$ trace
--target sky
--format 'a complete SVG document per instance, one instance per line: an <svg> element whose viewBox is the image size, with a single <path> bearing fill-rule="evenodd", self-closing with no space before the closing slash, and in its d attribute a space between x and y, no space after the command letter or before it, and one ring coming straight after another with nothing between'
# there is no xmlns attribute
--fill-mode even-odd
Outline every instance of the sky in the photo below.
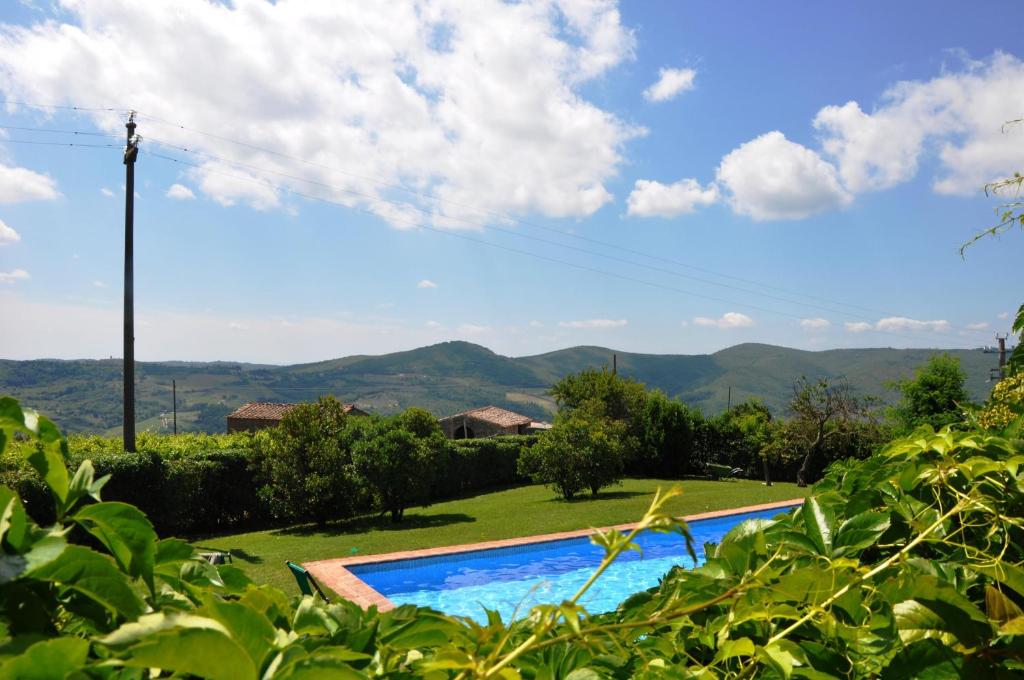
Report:
<svg viewBox="0 0 1024 680"><path fill-rule="evenodd" d="M753 341L815 350L845 347L980 347L1006 331L1024 293L1023 234L981 241L960 257L959 245L996 221L996 209L1012 197L985 195L985 184L1024 169L1024 125L1003 125L1024 116L1024 54L1019 37L1024 4L994 0L982 10L963 2L763 3L441 0L377 3L244 0L11 0L0 12L0 358L101 358L121 356L125 165L121 162L128 111L135 111L141 151L135 166L135 279L137 360L225 360L283 364L403 350L447 340L467 340L515 357L586 344L637 352L695 354Z"/></svg>

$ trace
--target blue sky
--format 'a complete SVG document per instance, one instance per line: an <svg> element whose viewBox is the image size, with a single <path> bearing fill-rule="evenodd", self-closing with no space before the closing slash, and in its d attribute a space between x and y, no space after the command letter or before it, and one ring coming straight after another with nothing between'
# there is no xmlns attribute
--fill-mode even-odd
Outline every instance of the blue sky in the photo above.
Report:
<svg viewBox="0 0 1024 680"><path fill-rule="evenodd" d="M1024 128L1000 129L1004 121L1024 115L1024 56L1019 47L1020 3L993 3L982 12L962 3L768 3L456 2L395 3L383 9L333 3L86 0L59 4L35 0L0 7L0 94L5 101L114 110L82 111L7 103L0 112L0 297L9 326L0 337L3 358L119 356L124 170L117 148L60 147L17 142L124 143L120 138L42 132L54 130L123 134L124 112L137 109L143 151L136 169L137 358L293 362L398 350L450 339L467 339L513 356L584 344L658 353L700 353L751 340L811 349L859 346L973 347L991 343L1024 292L1018 233L979 243L961 260L957 248L979 228L991 225L998 200L983 196L982 184L1024 167Z"/></svg>

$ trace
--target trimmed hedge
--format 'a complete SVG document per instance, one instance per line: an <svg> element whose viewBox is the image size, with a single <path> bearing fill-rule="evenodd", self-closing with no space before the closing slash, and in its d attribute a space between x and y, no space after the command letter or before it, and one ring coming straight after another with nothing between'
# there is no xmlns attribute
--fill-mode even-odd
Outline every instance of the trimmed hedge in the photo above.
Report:
<svg viewBox="0 0 1024 680"><path fill-rule="evenodd" d="M432 498L439 499L455 497L483 490L529 483L529 479L517 473L518 459L523 450L532 446L537 440L537 435L509 435L482 439L467 439L452 441L445 472L436 478L431 490Z"/></svg>
<svg viewBox="0 0 1024 680"><path fill-rule="evenodd" d="M96 478L111 475L103 491L104 499L129 503L143 510L160 534L190 536L266 525L271 519L268 507L258 496L258 490L263 483L256 468L252 448L219 448L225 444L251 444L251 437L190 435L176 443L172 437L149 435L140 439L140 452L128 453L119 450L120 439L71 436L69 469L75 470L85 458L93 462ZM430 492L431 501L464 495L483 490L522 484L529 481L517 473L517 462L521 451L537 441L534 434L452 442L443 470L436 476ZM15 442L0 463L0 483L16 490L33 518L43 526L54 523L53 506L49 492L18 450L27 443ZM203 445L212 446L209 450L198 449ZM372 511L369 506L359 511Z"/></svg>

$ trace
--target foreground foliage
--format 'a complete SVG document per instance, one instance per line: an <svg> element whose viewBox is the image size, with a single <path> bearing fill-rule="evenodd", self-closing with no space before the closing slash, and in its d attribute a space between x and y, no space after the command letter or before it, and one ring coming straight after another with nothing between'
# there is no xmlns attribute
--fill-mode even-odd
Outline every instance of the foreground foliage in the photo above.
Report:
<svg viewBox="0 0 1024 680"><path fill-rule="evenodd" d="M1017 677L1024 668L1024 486L1024 443L1018 439L1019 421L1000 434L923 429L886 447L877 457L834 468L800 509L775 519L746 521L707 551L707 562L693 571L675 567L655 589L629 597L614 613L591 616L576 603L641 530L689 532L663 511L670 494L659 495L633 533L599 533L593 540L606 548L606 558L581 590L561 603L533 608L522 620L507 624L492 613L486 626L409 606L383 613L342 602L325 606L252 583L233 567L206 564L183 541L159 540L145 516L130 505L98 501L103 483L85 463L72 478L63 462L66 444L53 424L5 398L0 401L0 447L19 433L38 444L28 459L52 493L58 522L46 529L31 522L13 491L0 489L0 678L59 677L142 678L184 674L218 679L404 677L592 678L597 677Z"/></svg>

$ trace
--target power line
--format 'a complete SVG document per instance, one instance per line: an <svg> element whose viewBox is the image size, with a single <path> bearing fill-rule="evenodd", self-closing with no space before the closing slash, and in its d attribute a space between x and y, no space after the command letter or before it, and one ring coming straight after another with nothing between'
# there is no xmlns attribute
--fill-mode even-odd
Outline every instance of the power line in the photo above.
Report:
<svg viewBox="0 0 1024 680"><path fill-rule="evenodd" d="M116 134L90 131L68 130L48 128L43 128L16 126L0 125L0 129L23 131L42 133L78 135L85 136L94 136L103 137L118 138L121 136Z"/></svg>
<svg viewBox="0 0 1024 680"><path fill-rule="evenodd" d="M105 148L120 149L124 146L116 144L92 144L72 142L53 142L33 140L4 139L0 137L0 144L17 144L47 146L72 147L95 148Z"/></svg>
<svg viewBox="0 0 1024 680"><path fill-rule="evenodd" d="M694 292L626 275L544 255L472 237L461 233L440 229L405 218L406 222L428 231L537 259L565 266L680 294L747 308L767 313L802 319L800 315ZM376 217L379 216L370 210L348 205L342 202L307 193L248 176L227 173L207 168L201 165L170 156L149 151L143 151L150 156L238 180L262 185L275 190L305 198L354 210ZM903 338L916 338L912 336L874 328L875 332ZM928 331L929 334L936 335L935 331Z"/></svg>
<svg viewBox="0 0 1024 680"><path fill-rule="evenodd" d="M491 210L444 198L430 192L425 192L370 176L356 173L288 154L247 142L193 128L152 115L139 112L153 122L269 154L292 161L350 176L374 183L380 186L405 192L418 197L474 211L523 225L628 253L709 274L776 291L882 315L887 316L898 316L893 313L820 297L720 272L710 269L633 249L617 244L572 233L519 218L504 212ZM204 153L189 148L170 146L191 153ZM445 216L449 219L461 220L455 217ZM371 197L375 200L387 200L377 197Z"/></svg>
<svg viewBox="0 0 1024 680"><path fill-rule="evenodd" d="M46 104L6 100L0 100L0 105L11 106L19 106L27 108L69 110L87 112L112 112L120 114L126 113L131 109L125 108L97 107L88 107L73 105L66 105Z"/></svg>

